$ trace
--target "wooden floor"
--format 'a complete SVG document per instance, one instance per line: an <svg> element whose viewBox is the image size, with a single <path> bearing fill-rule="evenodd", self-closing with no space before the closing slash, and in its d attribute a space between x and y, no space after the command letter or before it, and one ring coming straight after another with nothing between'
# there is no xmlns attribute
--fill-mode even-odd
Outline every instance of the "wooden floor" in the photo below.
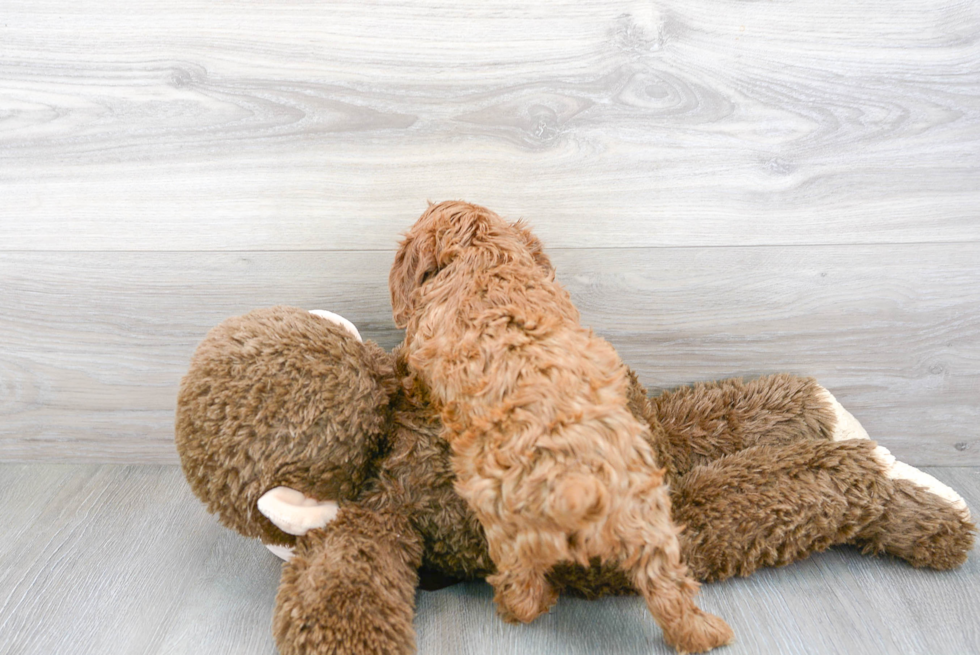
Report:
<svg viewBox="0 0 980 655"><path fill-rule="evenodd" d="M218 525L191 494L178 467L160 466L0 464L0 504L5 533L0 543L0 654L33 655L270 654L276 652L269 626L281 564L256 541L247 540ZM850 549L836 549L781 569L764 570L748 578L703 586L701 606L727 618L737 634L737 643L719 652L728 655L756 654L954 655L980 652L980 552L974 551L966 565L952 573L915 570L900 561L862 556ZM551 613L528 626L507 626L495 616L489 586L479 582L418 594L416 626L421 655L534 654L626 655L670 652L639 597L586 601L563 598ZM935 468L928 471L960 491L972 508L980 507L980 468Z"/></svg>
<svg viewBox="0 0 980 655"><path fill-rule="evenodd" d="M957 487L980 512L980 2L976 0L556 0L538 4L513 0L228 0L0 0L0 463L0 653L272 653L269 623L279 566L262 548L220 528L192 498L179 472L172 440L175 392L194 348L209 328L231 315L278 303L338 311L388 349L402 337L392 325L386 282L397 238L432 199L465 198L531 221L588 324L610 340L651 390L707 379L784 371L817 377L892 452ZM980 577L976 553L960 572L937 574L837 550L792 567L704 588L704 604L730 619L739 636L729 653L980 653ZM418 597L421 653L667 653L636 599L562 603L552 615L524 629L507 628L495 619L485 585L468 585Z"/></svg>

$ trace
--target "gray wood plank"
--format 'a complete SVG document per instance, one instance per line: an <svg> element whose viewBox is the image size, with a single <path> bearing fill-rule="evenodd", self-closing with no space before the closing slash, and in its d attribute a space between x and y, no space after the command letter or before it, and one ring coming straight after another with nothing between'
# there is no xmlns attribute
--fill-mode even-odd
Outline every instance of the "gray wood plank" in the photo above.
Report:
<svg viewBox="0 0 980 655"><path fill-rule="evenodd" d="M918 246L553 250L560 280L568 286L587 323L609 339L653 390L700 380L783 371L816 376L898 457L913 464L980 464L980 314L980 244ZM177 462L172 445L172 415L177 386L196 345L209 328L229 316L277 303L334 310L352 319L366 336L391 349L402 338L391 322L386 277L392 254L385 252L300 252L292 253L5 253L0 265L0 461Z"/></svg>
<svg viewBox="0 0 980 655"><path fill-rule="evenodd" d="M219 653L275 653L271 632L271 613L280 567L262 547L218 526L192 495L178 467L1 466L0 471L0 506L5 520L0 554L0 653L16 655L63 653L90 654Z"/></svg>
<svg viewBox="0 0 980 655"><path fill-rule="evenodd" d="M553 247L980 241L980 45L980 13L975 2L952 0L825 2L716 3L710 0L596 1L565 0L532 7L522 2L319 2L303 0L275 4L93 0L71 3L20 0L4 2L0 61L0 189L4 210L0 249L173 250L387 249L430 199L466 197L513 217L528 216Z"/></svg>
<svg viewBox="0 0 980 655"><path fill-rule="evenodd" d="M0 545L0 654L35 655L70 652L76 655L275 653L270 624L280 566L258 542L244 539L219 526L192 495L178 467L151 466L0 464L0 512L4 517L5 536ZM980 612L980 553L975 549L965 566L951 572L919 571L893 559L864 557L844 547L780 569L760 571L750 577L702 587L700 605L725 617L736 631L737 642L718 653L734 655L776 652L788 655L835 653L859 655L965 653L980 650L980 636L974 619ZM551 613L528 626L508 626L495 617L489 586L479 583L418 594L416 627L421 655L469 655L520 653L614 654L670 653L640 598L613 598L590 602L563 597ZM935 468L928 471L962 493L974 512L980 505L980 468Z"/></svg>

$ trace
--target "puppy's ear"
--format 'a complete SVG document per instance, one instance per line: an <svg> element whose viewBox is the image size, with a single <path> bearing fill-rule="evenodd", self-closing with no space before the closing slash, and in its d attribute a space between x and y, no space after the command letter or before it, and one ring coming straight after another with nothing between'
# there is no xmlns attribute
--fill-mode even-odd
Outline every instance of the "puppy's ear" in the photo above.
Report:
<svg viewBox="0 0 980 655"><path fill-rule="evenodd" d="M400 329L405 328L414 310L412 298L414 292L430 275L438 270L433 245L427 235L410 235L400 245L392 268L389 275L389 287L395 325Z"/></svg>
<svg viewBox="0 0 980 655"><path fill-rule="evenodd" d="M539 266L548 274L554 276L554 268L548 257L544 252L542 243L530 230L524 220L520 219L512 225L530 251L535 262Z"/></svg>

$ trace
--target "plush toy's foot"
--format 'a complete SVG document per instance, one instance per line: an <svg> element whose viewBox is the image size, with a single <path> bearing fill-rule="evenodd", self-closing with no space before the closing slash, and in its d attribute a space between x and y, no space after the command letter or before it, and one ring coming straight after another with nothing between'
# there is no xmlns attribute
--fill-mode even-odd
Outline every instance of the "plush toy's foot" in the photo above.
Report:
<svg viewBox="0 0 980 655"><path fill-rule="evenodd" d="M943 499L964 515L965 519L969 520L970 514L965 502L954 490L927 473L899 461L885 447L878 445L874 451L875 458L883 466L886 477L893 480L905 480ZM832 441L843 441L853 439L869 439L869 435L853 415L845 409L828 390L820 386L820 395L833 409L836 419L832 437Z"/></svg>
<svg viewBox="0 0 980 655"><path fill-rule="evenodd" d="M885 467L885 476L896 482L905 482L910 484L901 487L914 486L937 497L953 508L965 520L970 520L970 512L963 498L955 491L934 477L918 469L899 461L885 448L881 446L877 446L874 451L874 457Z"/></svg>
<svg viewBox="0 0 980 655"><path fill-rule="evenodd" d="M896 478L893 482L894 491L879 518L868 525L853 540L864 552L878 554L883 552L905 560L914 566L943 570L955 568L963 564L973 546L976 528L962 502L954 504L943 497L909 480Z"/></svg>
<svg viewBox="0 0 980 655"><path fill-rule="evenodd" d="M885 477L891 481L894 490L880 518L864 528L854 541L866 552L873 553L885 552L906 560L914 566L941 569L953 568L964 563L973 544L975 527L970 518L970 512L963 498L951 488L932 476L898 460L885 447L878 445L872 452L872 457L882 467ZM861 425L826 389L821 388L821 396L833 408L836 418L832 439L838 441L870 438Z"/></svg>

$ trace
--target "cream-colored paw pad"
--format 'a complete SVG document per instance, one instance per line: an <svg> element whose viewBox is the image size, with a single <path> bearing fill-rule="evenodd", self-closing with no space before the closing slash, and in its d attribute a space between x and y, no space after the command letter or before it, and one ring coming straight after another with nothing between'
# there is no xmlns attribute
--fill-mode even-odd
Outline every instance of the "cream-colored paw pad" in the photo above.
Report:
<svg viewBox="0 0 980 655"><path fill-rule="evenodd" d="M932 476L903 462L899 461L884 446L877 446L873 452L875 458L885 469L886 476L890 479L899 479L906 480L944 499L969 518L969 511L963 498L952 489ZM833 441L842 441L852 439L869 439L869 435L853 415L845 409L827 389L820 387L819 392L820 397L831 406L836 416L835 429L832 437Z"/></svg>
<svg viewBox="0 0 980 655"><path fill-rule="evenodd" d="M833 395L825 388L821 386L818 393L821 398L830 405L834 412L836 417L833 441L842 441L852 439L869 439L869 435L857 419L841 405Z"/></svg>
<svg viewBox="0 0 980 655"><path fill-rule="evenodd" d="M956 509L964 514L967 519L971 516L966 504L962 497L951 488L932 476L903 462L896 459L887 448L878 445L872 453L875 458L885 469L885 474L889 479L906 480L940 497L953 505Z"/></svg>

